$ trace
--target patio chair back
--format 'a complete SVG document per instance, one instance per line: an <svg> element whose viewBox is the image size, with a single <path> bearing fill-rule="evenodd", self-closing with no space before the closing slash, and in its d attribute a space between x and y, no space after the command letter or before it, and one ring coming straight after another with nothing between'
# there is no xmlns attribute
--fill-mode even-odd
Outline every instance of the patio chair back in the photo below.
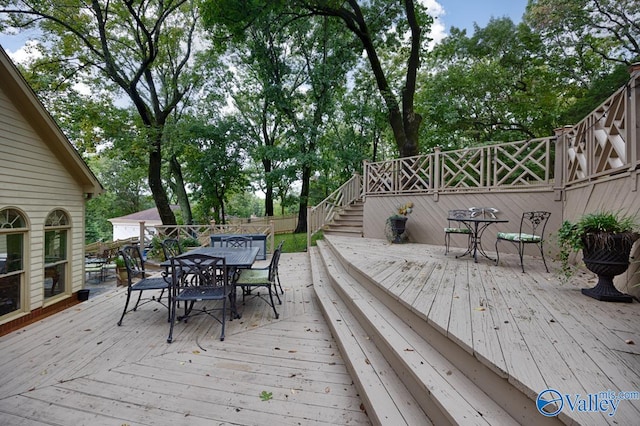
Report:
<svg viewBox="0 0 640 426"><path fill-rule="evenodd" d="M183 251L180 245L179 240L172 238L169 238L162 240L161 245L165 259L167 261L174 257L183 253Z"/></svg>
<svg viewBox="0 0 640 426"><path fill-rule="evenodd" d="M445 237L445 255L448 254L450 246L450 238L452 234L457 235L466 235L468 240L467 245L470 246L471 239L470 239L472 232L470 228L462 222L458 221L454 219L465 219L473 217L471 209L455 209L453 210L449 210L448 214L447 225L444 229Z"/></svg>
<svg viewBox="0 0 640 426"><path fill-rule="evenodd" d="M518 232L498 232L495 246L497 255L496 266L499 262L498 241L508 241L517 246L522 272L525 273L523 261L524 249L526 245L535 245L539 249L546 271L549 272L544 255L544 248L543 250L545 228L551 213L546 211L527 211L522 214Z"/></svg>
<svg viewBox="0 0 640 426"><path fill-rule="evenodd" d="M170 330L167 342L171 343L173 339L173 331L176 320L185 322L189 317L199 314L206 314L217 321L222 325L220 340L224 340L227 301L230 297L233 286L230 284L225 258L199 254L185 254L178 257L171 258L172 287L171 291ZM184 313L179 317L177 316L178 302L184 302ZM220 306L210 306L209 301L221 301ZM196 303L200 304L197 308Z"/></svg>
<svg viewBox="0 0 640 426"><path fill-rule="evenodd" d="M242 236L231 236L227 237L221 237L221 246L231 247L242 248L247 248L252 246L252 240L250 237Z"/></svg>

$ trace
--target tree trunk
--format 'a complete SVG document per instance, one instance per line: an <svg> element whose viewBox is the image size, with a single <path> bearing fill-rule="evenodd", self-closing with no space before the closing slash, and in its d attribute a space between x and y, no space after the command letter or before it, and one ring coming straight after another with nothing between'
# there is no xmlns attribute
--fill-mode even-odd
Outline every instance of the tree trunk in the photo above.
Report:
<svg viewBox="0 0 640 426"><path fill-rule="evenodd" d="M175 181L175 185L173 189L178 201L182 213L184 224L189 225L193 224L193 218L189 200L186 191L180 163L179 162L175 155L172 155L170 162L170 169Z"/></svg>
<svg viewBox="0 0 640 426"><path fill-rule="evenodd" d="M302 184L300 198L298 217L298 223L294 233L303 233L307 232L307 210L309 197L310 187L310 183L311 167L306 164L303 167L302 180Z"/></svg>
<svg viewBox="0 0 640 426"><path fill-rule="evenodd" d="M149 155L149 166L148 183L163 225L177 225L175 216L170 207L169 201L164 187L162 183L161 171L162 161L160 140L163 132L159 131L153 136L148 136L152 139L151 144L153 147Z"/></svg>

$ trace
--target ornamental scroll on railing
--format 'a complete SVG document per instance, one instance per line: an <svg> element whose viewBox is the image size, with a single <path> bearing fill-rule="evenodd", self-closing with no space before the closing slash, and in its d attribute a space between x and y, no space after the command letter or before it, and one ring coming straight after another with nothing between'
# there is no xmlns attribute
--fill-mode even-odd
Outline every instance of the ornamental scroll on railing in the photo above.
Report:
<svg viewBox="0 0 640 426"><path fill-rule="evenodd" d="M566 184L575 183L603 175L608 175L634 167L637 159L632 158L634 153L637 158L637 149L633 149L634 139L636 144L640 143L638 139L638 117L640 105L640 91L637 87L640 83L640 68L633 71L628 83L617 91L589 115L573 127L563 128L567 153L567 169Z"/></svg>
<svg viewBox="0 0 640 426"><path fill-rule="evenodd" d="M542 186L547 187L551 185L553 166L552 151L555 138L545 138L491 145L443 152L439 150L431 154L388 161L365 164L365 195L382 194L454 192L477 189L503 189Z"/></svg>

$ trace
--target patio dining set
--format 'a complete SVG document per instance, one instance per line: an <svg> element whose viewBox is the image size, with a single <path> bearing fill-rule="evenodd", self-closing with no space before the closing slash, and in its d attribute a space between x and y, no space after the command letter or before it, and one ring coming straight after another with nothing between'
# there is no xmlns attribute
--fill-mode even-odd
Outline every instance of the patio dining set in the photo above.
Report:
<svg viewBox="0 0 640 426"><path fill-rule="evenodd" d="M451 235L463 235L467 237L467 248L465 252L455 257L458 258L471 255L476 263L478 262L478 254L499 265L499 258L498 243L502 241L509 241L517 247L523 274L524 272L524 249L526 245L535 245L539 249L546 271L549 272L544 255L543 245L545 228L551 213L546 211L527 211L522 213L519 230L510 232L498 232L495 243L496 259L491 258L482 247L482 237L486 229L493 224L509 223L507 219L498 218L499 210L491 207L472 207L465 209L456 209L448 211L447 225L444 229L445 237L445 255L449 253Z"/></svg>
<svg viewBox="0 0 640 426"><path fill-rule="evenodd" d="M272 307L274 318L279 318L275 300L281 305L280 294L284 294L278 273L278 265L283 242L278 245L271 257L268 267L261 268L253 266L260 249L252 245L252 239L245 236L235 235L222 239L219 246L197 248L184 253L177 239L166 239L161 243L165 260L160 263L163 272L151 273L145 269L145 262L138 245L126 245L119 251L127 270L127 291L125 305L117 325L121 326L126 314L149 302L158 302L167 308L167 318L169 325L167 343L173 342L174 327L176 323L187 323L189 318L198 315L206 315L221 324L220 341L225 339L225 324L227 319L232 320L241 317L237 305L237 290L241 289L243 305L247 297L256 297L262 299ZM130 307L134 293L138 295L134 305ZM259 288L267 290L267 295L260 295Z"/></svg>

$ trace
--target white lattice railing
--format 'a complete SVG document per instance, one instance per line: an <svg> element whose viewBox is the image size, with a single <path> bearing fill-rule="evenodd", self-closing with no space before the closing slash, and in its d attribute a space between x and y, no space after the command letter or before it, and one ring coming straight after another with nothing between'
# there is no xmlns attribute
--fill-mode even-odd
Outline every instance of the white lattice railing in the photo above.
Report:
<svg viewBox="0 0 640 426"><path fill-rule="evenodd" d="M567 166L566 184L570 184L599 176L612 174L630 167L634 167L637 162L637 149L634 145L640 143L638 139L638 118L640 102L640 91L637 86L640 82L640 72L634 72L627 84L621 88L589 115L573 127L563 129L565 139Z"/></svg>
<svg viewBox="0 0 640 426"><path fill-rule="evenodd" d="M341 211L355 200L362 196L362 177L358 174L354 174L351 179L346 182L339 188L317 205L313 207L308 207L307 222L307 227L308 247L310 247L312 236L324 227L324 225L332 221L336 214Z"/></svg>
<svg viewBox="0 0 640 426"><path fill-rule="evenodd" d="M550 186L552 178L552 150L554 137L491 145L443 152L437 149L433 154L365 164L365 194L389 194L427 192L441 192L477 189L521 187L526 186Z"/></svg>

